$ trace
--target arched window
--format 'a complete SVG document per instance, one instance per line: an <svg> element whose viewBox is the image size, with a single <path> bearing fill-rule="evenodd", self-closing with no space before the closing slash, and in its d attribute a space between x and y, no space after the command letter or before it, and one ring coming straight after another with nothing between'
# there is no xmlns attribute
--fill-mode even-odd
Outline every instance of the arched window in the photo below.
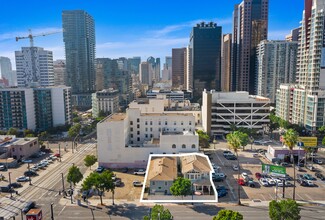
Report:
<svg viewBox="0 0 325 220"><path fill-rule="evenodd" d="M184 144L182 144L182 148L186 148L186 145Z"/></svg>
<svg viewBox="0 0 325 220"><path fill-rule="evenodd" d="M176 148L176 144L174 144L173 143L172 148Z"/></svg>
<svg viewBox="0 0 325 220"><path fill-rule="evenodd" d="M192 148L196 148L195 144L192 144Z"/></svg>

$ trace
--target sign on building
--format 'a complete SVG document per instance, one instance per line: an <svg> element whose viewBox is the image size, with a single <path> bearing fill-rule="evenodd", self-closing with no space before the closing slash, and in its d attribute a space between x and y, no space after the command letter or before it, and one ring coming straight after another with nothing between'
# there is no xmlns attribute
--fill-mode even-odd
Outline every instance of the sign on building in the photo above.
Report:
<svg viewBox="0 0 325 220"><path fill-rule="evenodd" d="M317 137L298 137L298 142L303 142L303 145L307 147L316 147L317 145Z"/></svg>
<svg viewBox="0 0 325 220"><path fill-rule="evenodd" d="M286 168L282 166L278 166L269 164L262 164L262 173L272 174L277 175L281 175L285 176L286 174Z"/></svg>

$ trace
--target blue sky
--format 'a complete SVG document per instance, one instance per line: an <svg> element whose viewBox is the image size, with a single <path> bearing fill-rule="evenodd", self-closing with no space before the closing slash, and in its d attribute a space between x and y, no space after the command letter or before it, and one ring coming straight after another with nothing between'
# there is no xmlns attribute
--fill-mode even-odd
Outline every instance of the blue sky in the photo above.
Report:
<svg viewBox="0 0 325 220"><path fill-rule="evenodd" d="M174 0L152 1L142 0L138 1L132 0L117 1L113 0L21 0L10 1L2 0L0 10L0 56L6 56L12 59L14 65L14 51L30 44L28 40L15 41L15 36L27 36L30 28L34 34L56 31L62 28L61 15L62 10L83 9L94 17L96 28L97 57L107 57L111 58L141 56L143 60L150 56L161 57L164 63L164 56L171 56L171 48L183 47L188 44L191 27L199 21L214 21L223 27L223 33L231 33L232 21L232 13L234 5L241 2L241 0L208 0L204 1L190 0ZM293 28L298 27L302 16L304 0L270 0L269 11L269 40L283 39ZM54 59L64 58L64 47L62 33L35 38L35 45L53 51Z"/></svg>

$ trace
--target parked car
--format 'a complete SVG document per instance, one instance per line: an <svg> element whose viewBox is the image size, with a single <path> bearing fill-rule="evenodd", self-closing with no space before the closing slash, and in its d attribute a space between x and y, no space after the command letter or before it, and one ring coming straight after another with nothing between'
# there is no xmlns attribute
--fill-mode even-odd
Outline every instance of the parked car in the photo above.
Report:
<svg viewBox="0 0 325 220"><path fill-rule="evenodd" d="M97 167L95 171L98 173L102 173L105 169L104 167L100 166L98 167Z"/></svg>
<svg viewBox="0 0 325 220"><path fill-rule="evenodd" d="M224 151L223 152L223 156L225 156L225 157L229 155L234 155L231 151L227 150L226 150Z"/></svg>
<svg viewBox="0 0 325 220"><path fill-rule="evenodd" d="M309 174L303 174L303 178L307 180L316 180L316 178Z"/></svg>
<svg viewBox="0 0 325 220"><path fill-rule="evenodd" d="M283 187L283 181L279 179L274 179L273 181L275 182L274 186L275 185L279 187Z"/></svg>
<svg viewBox="0 0 325 220"><path fill-rule="evenodd" d="M218 197L219 198L226 196L228 194L227 190L220 190L218 191L217 189Z"/></svg>
<svg viewBox="0 0 325 220"><path fill-rule="evenodd" d="M27 203L22 209L22 211L23 213L27 213L30 209L35 208L36 204L35 202L27 202Z"/></svg>
<svg viewBox="0 0 325 220"><path fill-rule="evenodd" d="M314 182L310 180L306 180L305 182L307 183L307 186L311 187L315 186Z"/></svg>
<svg viewBox="0 0 325 220"><path fill-rule="evenodd" d="M126 167L122 169L122 173L128 173L128 170L130 170Z"/></svg>
<svg viewBox="0 0 325 220"><path fill-rule="evenodd" d="M22 184L17 182L14 182L10 184L9 183L8 187L17 188L23 187L22 186Z"/></svg>
<svg viewBox="0 0 325 220"><path fill-rule="evenodd" d="M301 171L302 171L301 167L299 166L295 166L295 169L300 172Z"/></svg>
<svg viewBox="0 0 325 220"><path fill-rule="evenodd" d="M234 164L233 163L232 168L234 171L238 171L239 169L238 165Z"/></svg>
<svg viewBox="0 0 325 220"><path fill-rule="evenodd" d="M308 165L305 167L311 171L316 171L315 167L311 165Z"/></svg>
<svg viewBox="0 0 325 220"><path fill-rule="evenodd" d="M215 165L217 164L211 163L213 168L215 171L215 172L219 172L221 168L222 167Z"/></svg>
<svg viewBox="0 0 325 220"><path fill-rule="evenodd" d="M269 186L268 181L264 178L260 178L259 181L261 185L267 187L265 186Z"/></svg>
<svg viewBox="0 0 325 220"><path fill-rule="evenodd" d="M227 160L237 160L237 157L234 155L229 155L225 157Z"/></svg>
<svg viewBox="0 0 325 220"><path fill-rule="evenodd" d="M284 167L290 167L292 165L286 162L283 162L279 164Z"/></svg>
<svg viewBox="0 0 325 220"><path fill-rule="evenodd" d="M0 188L0 192L6 193L15 192L15 191L12 187L6 186L1 186Z"/></svg>
<svg viewBox="0 0 325 220"><path fill-rule="evenodd" d="M18 177L16 179L17 182L26 182L30 180L30 177L22 176Z"/></svg>
<svg viewBox="0 0 325 220"><path fill-rule="evenodd" d="M224 179L225 178L218 175L217 177L216 173L212 173L212 181L216 182L220 182L224 180Z"/></svg>
<svg viewBox="0 0 325 220"><path fill-rule="evenodd" d="M6 170L6 166L4 165L0 165L0 171L2 171Z"/></svg>
<svg viewBox="0 0 325 220"><path fill-rule="evenodd" d="M219 177L225 179L226 177L227 176L223 173L214 173L214 176Z"/></svg>
<svg viewBox="0 0 325 220"><path fill-rule="evenodd" d="M244 179L248 177L248 174L245 172L244 171L241 175Z"/></svg>
<svg viewBox="0 0 325 220"><path fill-rule="evenodd" d="M320 179L323 180L325 180L325 177L322 173L318 172L314 174L316 175L315 176Z"/></svg>
<svg viewBox="0 0 325 220"><path fill-rule="evenodd" d="M121 178L116 178L114 182L114 184L116 187L120 187L122 184Z"/></svg>
<svg viewBox="0 0 325 220"><path fill-rule="evenodd" d="M133 186L136 187L142 187L143 185L143 183L137 180L133 181Z"/></svg>
<svg viewBox="0 0 325 220"><path fill-rule="evenodd" d="M316 158L313 159L314 163L318 164L322 164L322 160L318 159L314 159Z"/></svg>
<svg viewBox="0 0 325 220"><path fill-rule="evenodd" d="M269 186L273 186L276 185L276 181L274 181L278 179L266 178L266 182L267 181Z"/></svg>
<svg viewBox="0 0 325 220"><path fill-rule="evenodd" d="M137 169L139 170L135 170L133 174L136 175L145 175L146 171L143 169Z"/></svg>
<svg viewBox="0 0 325 220"><path fill-rule="evenodd" d="M25 171L24 174L25 176L29 177L33 176L37 176L38 174L35 172L31 170L27 170L29 171Z"/></svg>
<svg viewBox="0 0 325 220"><path fill-rule="evenodd" d="M34 162L30 159L25 159L20 162L26 163L30 163Z"/></svg>
<svg viewBox="0 0 325 220"><path fill-rule="evenodd" d="M262 179L262 174L257 172L256 174L255 172L255 177L259 180L261 177Z"/></svg>

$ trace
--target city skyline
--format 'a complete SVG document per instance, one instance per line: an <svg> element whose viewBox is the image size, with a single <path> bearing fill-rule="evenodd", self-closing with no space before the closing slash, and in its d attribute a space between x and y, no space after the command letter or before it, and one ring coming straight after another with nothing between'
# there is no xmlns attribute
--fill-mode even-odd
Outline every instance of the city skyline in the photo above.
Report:
<svg viewBox="0 0 325 220"><path fill-rule="evenodd" d="M15 36L27 36L29 28L35 34L60 30L62 27L61 18L61 14L63 10L81 9L86 11L94 17L96 25L96 50L97 58L106 57L111 58L141 56L142 60L144 60L151 56L162 58L162 63L164 63L164 57L171 55L172 48L186 47L189 43L189 37L192 27L197 23L201 21L212 21L223 27L223 34L232 33L232 14L234 5L242 1L234 1L227 3L223 3L210 1L205 4L195 6L196 10L192 10L193 6L189 5L182 1L164 4L157 6L157 10L152 10L152 5L144 3L140 5L130 2L122 7L113 2L109 4L102 1L98 1L91 6L91 2L78 2L78 4L71 2L56 1L54 5L45 3L53 3L49 0L46 0L44 4L38 6L38 2L34 0L27 2L19 1L14 3L6 2L6 9L1 17L7 19L0 19L0 55L10 58L13 64L13 69L15 69L14 51L29 44L28 40L15 41ZM289 34L291 29L298 27L301 19L301 13L303 6L303 1L292 1L281 2L277 0L270 1L269 16L269 40L280 40L285 38L285 35ZM53 51L54 60L65 58L64 50L63 33L59 33L47 36L35 38L35 46L43 47L47 50ZM30 10L29 16L12 16L11 11L19 13L27 9ZM118 10L109 10L118 6ZM289 6L292 10L286 10ZM128 31L124 31L127 27ZM143 16L146 13L147 17Z"/></svg>

